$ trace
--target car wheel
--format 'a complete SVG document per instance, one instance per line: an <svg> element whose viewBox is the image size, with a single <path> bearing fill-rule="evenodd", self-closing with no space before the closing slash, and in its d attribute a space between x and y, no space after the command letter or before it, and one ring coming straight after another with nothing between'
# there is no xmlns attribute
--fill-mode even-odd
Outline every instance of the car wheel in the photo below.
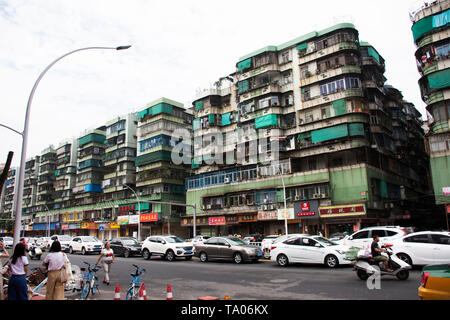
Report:
<svg viewBox="0 0 450 320"><path fill-rule="evenodd" d="M208 261L208 257L206 253L205 252L201 252L199 258L200 256L200 261L202 262L206 262Z"/></svg>
<svg viewBox="0 0 450 320"><path fill-rule="evenodd" d="M86 255L86 249L83 247L81 251L82 253L82 255Z"/></svg>
<svg viewBox="0 0 450 320"><path fill-rule="evenodd" d="M233 261L237 264L239 264L243 262L243 258L241 254L239 253L235 253L233 256Z"/></svg>
<svg viewBox="0 0 450 320"><path fill-rule="evenodd" d="M125 258L129 258L130 254L130 251L129 250L125 250L124 252L124 256Z"/></svg>
<svg viewBox="0 0 450 320"><path fill-rule="evenodd" d="M325 257L325 265L330 268L336 268L339 264L338 258L335 256L330 254Z"/></svg>
<svg viewBox="0 0 450 320"><path fill-rule="evenodd" d="M407 270L401 270L403 271L399 271L396 275L396 277L400 280L407 280L409 276L409 271Z"/></svg>
<svg viewBox="0 0 450 320"><path fill-rule="evenodd" d="M171 261L175 260L175 255L173 251L172 250L168 250L165 256L165 257L167 261Z"/></svg>
<svg viewBox="0 0 450 320"><path fill-rule="evenodd" d="M73 254L73 249L74 248L70 247L69 252L71 254Z"/></svg>
<svg viewBox="0 0 450 320"><path fill-rule="evenodd" d="M366 271L359 269L357 271L357 275L359 279L366 281L367 280L369 276Z"/></svg>
<svg viewBox="0 0 450 320"><path fill-rule="evenodd" d="M192 259L192 256L187 256L184 258L188 261Z"/></svg>
<svg viewBox="0 0 450 320"><path fill-rule="evenodd" d="M151 256L151 254L148 249L144 249L143 252L143 257L145 260L149 260Z"/></svg>
<svg viewBox="0 0 450 320"><path fill-rule="evenodd" d="M288 265L289 263L288 257L286 255L282 254L280 254L279 256L278 254L277 261L278 265L284 267Z"/></svg>
<svg viewBox="0 0 450 320"><path fill-rule="evenodd" d="M412 266L412 259L409 257L410 256L404 253L398 253L397 256L399 259L403 261Z"/></svg>

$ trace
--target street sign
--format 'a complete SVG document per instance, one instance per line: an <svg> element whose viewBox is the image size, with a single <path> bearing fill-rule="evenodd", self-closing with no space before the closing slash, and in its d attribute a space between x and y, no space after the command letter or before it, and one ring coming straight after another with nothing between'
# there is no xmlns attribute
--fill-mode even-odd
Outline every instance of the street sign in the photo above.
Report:
<svg viewBox="0 0 450 320"><path fill-rule="evenodd" d="M104 231L104 226L99 226L99 231Z"/></svg>

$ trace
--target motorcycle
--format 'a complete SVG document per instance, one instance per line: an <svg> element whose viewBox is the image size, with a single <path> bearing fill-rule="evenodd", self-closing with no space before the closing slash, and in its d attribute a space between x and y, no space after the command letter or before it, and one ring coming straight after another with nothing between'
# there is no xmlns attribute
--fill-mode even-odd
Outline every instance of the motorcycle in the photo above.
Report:
<svg viewBox="0 0 450 320"><path fill-rule="evenodd" d="M393 254L391 247L393 246L391 244L387 244L382 246L382 248L386 249L388 257L388 265L392 272L385 271L383 264L374 260L372 257L361 258L357 258L356 262L354 262L354 269L357 273L358 278L362 280L367 280L371 275L379 273L382 277L386 275L396 277L400 280L404 280L408 279L409 275L409 271L413 267Z"/></svg>
<svg viewBox="0 0 450 320"><path fill-rule="evenodd" d="M30 249L29 254L30 258L32 259L37 258L35 259L40 260L42 253L42 251L39 247L35 246L34 246Z"/></svg>

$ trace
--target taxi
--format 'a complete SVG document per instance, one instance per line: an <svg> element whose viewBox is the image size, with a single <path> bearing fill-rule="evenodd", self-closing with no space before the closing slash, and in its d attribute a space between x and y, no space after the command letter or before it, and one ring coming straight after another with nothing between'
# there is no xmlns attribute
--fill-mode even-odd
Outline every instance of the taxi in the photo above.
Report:
<svg viewBox="0 0 450 320"><path fill-rule="evenodd" d="M419 298L422 300L450 300L450 264L446 264L442 265L430 265L423 268L422 275L421 285L418 290Z"/></svg>

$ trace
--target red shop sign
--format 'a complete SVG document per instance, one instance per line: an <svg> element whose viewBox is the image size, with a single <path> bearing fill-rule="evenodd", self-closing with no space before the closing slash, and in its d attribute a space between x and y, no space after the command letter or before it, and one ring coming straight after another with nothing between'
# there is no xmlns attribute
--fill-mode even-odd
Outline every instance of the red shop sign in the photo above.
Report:
<svg viewBox="0 0 450 320"><path fill-rule="evenodd" d="M141 214L140 217L140 222L149 222L158 221L159 219L159 214L157 213L151 213L149 214Z"/></svg>
<svg viewBox="0 0 450 320"><path fill-rule="evenodd" d="M226 222L225 217L210 217L209 220L209 225L226 225Z"/></svg>
<svg viewBox="0 0 450 320"><path fill-rule="evenodd" d="M135 209L135 205L133 204L134 205L130 205L120 206L119 208L119 212L128 211L134 211Z"/></svg>

